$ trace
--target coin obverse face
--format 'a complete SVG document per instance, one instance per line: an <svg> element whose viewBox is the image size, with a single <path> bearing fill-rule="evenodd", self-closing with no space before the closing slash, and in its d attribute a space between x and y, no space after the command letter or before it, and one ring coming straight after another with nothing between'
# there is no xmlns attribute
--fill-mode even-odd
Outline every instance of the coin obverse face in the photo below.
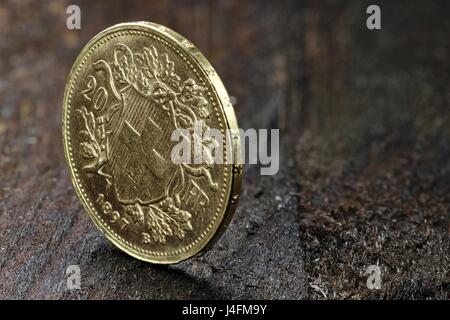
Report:
<svg viewBox="0 0 450 320"><path fill-rule="evenodd" d="M63 105L63 136L65 153L74 187L87 212L98 228L118 247L136 258L154 263L177 263L209 248L229 223L238 199L243 166L230 161L240 147L239 134L231 133L229 129L238 129L232 105L220 79L209 63L193 44L168 28L150 22L136 22L116 25L99 33L82 50L72 68L66 86ZM174 131L192 133L195 123L203 123L202 132L211 128L219 130L223 140L221 147L223 163L172 161L171 154L174 148L184 138L172 139ZM215 141L200 140L200 149Z"/></svg>

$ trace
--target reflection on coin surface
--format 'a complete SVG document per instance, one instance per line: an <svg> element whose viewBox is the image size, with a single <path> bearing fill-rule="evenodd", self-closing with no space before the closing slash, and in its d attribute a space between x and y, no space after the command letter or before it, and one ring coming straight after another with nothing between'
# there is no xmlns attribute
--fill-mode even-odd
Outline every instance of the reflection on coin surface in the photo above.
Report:
<svg viewBox="0 0 450 320"><path fill-rule="evenodd" d="M81 52L71 70L66 87L63 106L63 136L65 153L74 187L87 212L97 226L118 248L139 259L155 263L177 263L209 248L229 223L238 199L243 167L227 161L239 150L239 134L228 134L228 129L237 129L236 119L227 94L216 72L193 44L168 28L150 22L137 22L116 25L101 32L90 41ZM179 163L172 161L171 153L177 142L170 138L175 130L189 129L200 120L206 128L218 129L224 140L229 139L231 148L224 143L222 150L225 163Z"/></svg>

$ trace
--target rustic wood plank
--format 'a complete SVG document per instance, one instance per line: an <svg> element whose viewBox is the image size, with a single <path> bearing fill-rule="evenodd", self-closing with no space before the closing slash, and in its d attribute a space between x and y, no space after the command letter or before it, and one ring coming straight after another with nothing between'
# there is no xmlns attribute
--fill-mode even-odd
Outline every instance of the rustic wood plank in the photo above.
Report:
<svg viewBox="0 0 450 320"><path fill-rule="evenodd" d="M450 176L449 81L448 2L379 1L383 11L383 30L370 33L365 27L365 1L329 1L319 3L312 1L251 2L233 1L154 1L82 2L82 31L68 31L65 27L65 10L69 2L50 1L32 5L5 0L0 6L0 297L5 298L304 298L449 298L449 180ZM61 104L67 74L79 50L95 33L118 21L150 20L170 26L196 43L216 68L230 93L237 98L236 108L240 125L245 128L281 128L281 172L275 177L261 177L257 166L248 166L239 207L231 225L217 245L205 255L170 267L153 266L130 258L111 245L92 225L72 190L63 156L60 122ZM378 263L383 269L383 287L378 291L367 290L364 270L369 265ZM82 272L82 290L66 290L66 267L78 264Z"/></svg>

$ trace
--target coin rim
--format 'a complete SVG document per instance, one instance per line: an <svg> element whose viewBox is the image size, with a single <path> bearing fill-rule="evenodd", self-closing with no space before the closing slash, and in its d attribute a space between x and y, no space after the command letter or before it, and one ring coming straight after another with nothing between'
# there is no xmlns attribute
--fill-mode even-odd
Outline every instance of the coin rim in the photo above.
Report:
<svg viewBox="0 0 450 320"><path fill-rule="evenodd" d="M215 229L210 231L193 247L176 255L164 256L156 256L134 251L108 231L102 224L85 199L77 183L69 153L69 147L67 141L68 130L66 126L66 116L69 108L68 99L75 73L81 61L95 43L107 34L121 30L126 31L130 29L143 29L161 37L169 42L184 54L190 58L191 62L195 63L198 70L209 83L211 87L212 94L215 94L225 117L227 128L232 129L232 151L235 159L240 146L240 140L235 112L225 88L217 73L200 51L188 40L174 31L164 26L152 22L141 21L116 24L100 32L89 41L78 55L70 71L65 90L64 96L62 118L62 128L65 157L70 170L71 180L77 195L91 219L99 230L118 248L137 259L153 263L164 264L177 263L207 251L221 236L231 221L236 208L242 183L243 165L234 163L228 176L232 183L227 187L228 199L224 199L224 212L217 217L222 221L214 225Z"/></svg>

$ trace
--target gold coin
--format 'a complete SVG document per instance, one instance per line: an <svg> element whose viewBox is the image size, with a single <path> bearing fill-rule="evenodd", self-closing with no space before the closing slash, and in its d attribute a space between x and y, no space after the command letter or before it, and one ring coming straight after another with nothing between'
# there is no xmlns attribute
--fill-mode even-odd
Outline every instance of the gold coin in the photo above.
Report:
<svg viewBox="0 0 450 320"><path fill-rule="evenodd" d="M63 137L65 154L74 187L87 212L98 228L118 247L132 256L148 262L168 264L182 261L208 249L230 222L239 194L243 166L234 162L240 143L234 111L222 82L207 60L191 42L166 27L151 22L135 22L115 25L99 33L84 47L73 65L66 86L63 105ZM200 150L200 161L174 161L175 150L188 155L190 160L194 150ZM211 161L216 154L222 154L223 162ZM206 132L213 129L220 134L207 136ZM192 149L175 149L183 143L184 148L192 145ZM173 136L174 132L182 133L177 141ZM202 127L198 130L193 127L200 123Z"/></svg>

